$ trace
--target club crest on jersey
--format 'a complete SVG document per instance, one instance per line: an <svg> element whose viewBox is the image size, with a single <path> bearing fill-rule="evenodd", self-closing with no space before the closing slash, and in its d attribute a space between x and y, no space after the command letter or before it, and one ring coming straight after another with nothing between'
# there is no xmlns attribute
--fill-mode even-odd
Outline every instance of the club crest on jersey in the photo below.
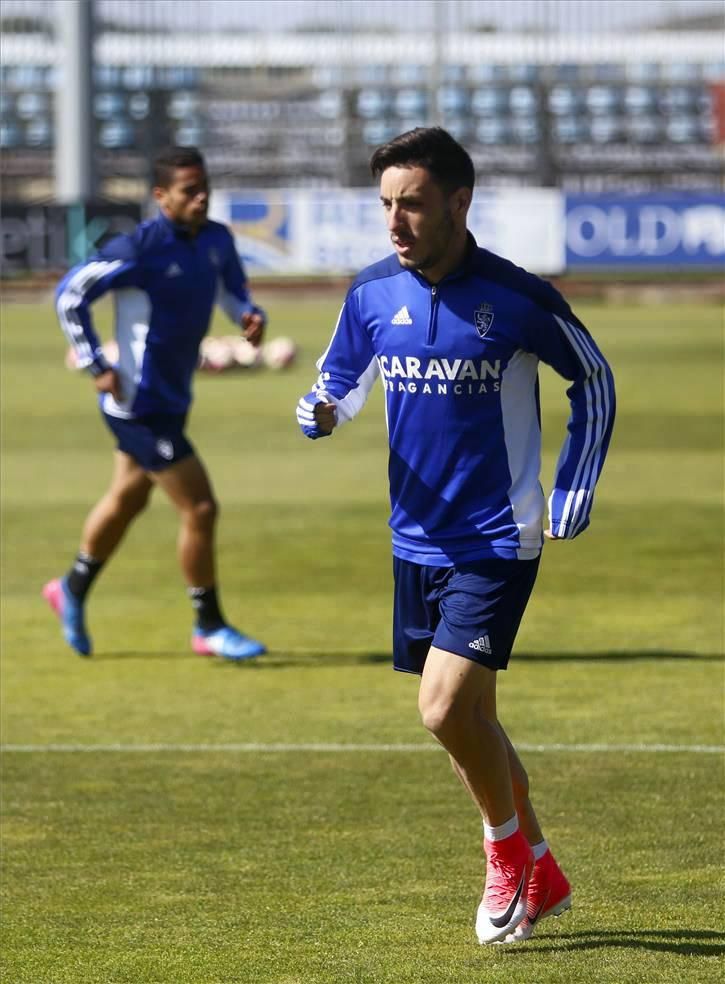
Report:
<svg viewBox="0 0 725 984"><path fill-rule="evenodd" d="M482 303L474 312L474 324L479 335L482 339L487 333L493 323L494 313L492 305L487 303Z"/></svg>

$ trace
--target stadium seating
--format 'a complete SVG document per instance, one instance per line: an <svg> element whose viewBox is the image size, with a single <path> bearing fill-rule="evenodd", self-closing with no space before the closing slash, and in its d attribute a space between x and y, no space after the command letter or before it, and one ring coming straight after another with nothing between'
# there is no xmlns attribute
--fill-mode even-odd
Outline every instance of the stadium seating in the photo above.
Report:
<svg viewBox="0 0 725 984"><path fill-rule="evenodd" d="M649 187L665 184L687 169L698 184L718 183L722 160L714 141L710 83L725 76L724 65L652 61L604 62L589 64L572 63L442 64L433 87L428 66L414 63L283 67L241 68L99 64L95 69L93 111L101 174L139 174L155 147L172 142L205 146L224 180L234 185L293 186L310 182L364 184L368 181L366 162L371 148L406 129L438 120L469 148L484 181L510 180L522 184L539 184L543 175L565 187L618 186L645 174ZM51 172L54 137L53 94L62 80L53 66L4 63L0 68L0 151L8 190L21 180Z"/></svg>

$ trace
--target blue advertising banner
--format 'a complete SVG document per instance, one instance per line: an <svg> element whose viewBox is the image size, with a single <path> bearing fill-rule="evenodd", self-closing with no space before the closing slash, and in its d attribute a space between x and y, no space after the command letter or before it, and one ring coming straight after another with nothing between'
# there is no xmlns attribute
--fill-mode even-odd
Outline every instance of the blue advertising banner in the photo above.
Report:
<svg viewBox="0 0 725 984"><path fill-rule="evenodd" d="M722 266L725 261L725 194L710 194L666 192L640 195L607 194L603 195L566 195L566 263L568 269L601 267L656 268L710 268Z"/></svg>

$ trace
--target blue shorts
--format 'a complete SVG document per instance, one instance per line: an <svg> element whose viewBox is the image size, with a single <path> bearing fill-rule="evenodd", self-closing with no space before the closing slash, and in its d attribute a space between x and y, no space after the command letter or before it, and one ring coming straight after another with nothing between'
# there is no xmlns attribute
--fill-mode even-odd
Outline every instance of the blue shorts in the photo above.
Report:
<svg viewBox="0 0 725 984"><path fill-rule="evenodd" d="M129 419L118 418L102 412L103 419L116 438L118 449L132 457L145 471L154 472L160 471L195 453L195 449L184 434L186 414L155 414Z"/></svg>
<svg viewBox="0 0 725 984"><path fill-rule="evenodd" d="M536 578L540 559L525 560L485 559L452 567L422 566L394 557L394 598L393 643L394 668L401 671L421 674L431 646L459 655L494 670L506 670L515 638Z"/></svg>

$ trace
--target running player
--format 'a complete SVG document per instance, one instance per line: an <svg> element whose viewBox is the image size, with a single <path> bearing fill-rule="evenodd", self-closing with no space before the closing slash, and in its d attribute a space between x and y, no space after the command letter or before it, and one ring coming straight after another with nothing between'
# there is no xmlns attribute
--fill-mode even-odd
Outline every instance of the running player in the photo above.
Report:
<svg viewBox="0 0 725 984"><path fill-rule="evenodd" d="M90 586L148 500L154 486L160 486L179 512L178 558L196 616L191 645L197 653L239 660L263 654L264 645L227 624L219 605L215 567L214 535L218 508L205 467L185 434L185 421L192 400L191 383L201 340L207 331L216 298L249 341L259 346L267 317L252 301L229 229L208 219L209 183L204 160L197 148L170 148L154 161L153 194L160 208L156 217L140 224L132 235L115 238L89 261L67 273L55 293L59 322L75 351L77 364L88 371L98 393L102 417L117 441L111 486L89 514L82 531L79 553L67 574L46 584L42 593L60 618L65 639L80 655L89 656L93 648L85 623L85 603ZM90 304L111 290L115 300L115 332L120 352L117 366L105 359L91 321Z"/></svg>
<svg viewBox="0 0 725 984"><path fill-rule="evenodd" d="M571 886L550 852L528 795L528 775L496 715L497 672L505 670L536 576L544 538L570 540L588 527L595 487L609 443L615 408L612 373L590 334L554 287L477 245L466 224L474 183L474 168L468 153L441 128L418 128L376 149L371 161L395 254L361 272L348 291L331 343L318 363L318 384L298 404L297 417L304 434L313 439L324 437L359 413L376 378L380 375L385 392L390 451L391 521L395 576L393 642L395 669L421 675L418 704L424 725L448 751L455 771L483 816L486 886L477 914L476 931L481 944L527 938L538 919L565 911L571 904ZM548 530L542 533L546 503L539 480L541 439L537 370L543 360L569 382L570 419L549 502Z"/></svg>

